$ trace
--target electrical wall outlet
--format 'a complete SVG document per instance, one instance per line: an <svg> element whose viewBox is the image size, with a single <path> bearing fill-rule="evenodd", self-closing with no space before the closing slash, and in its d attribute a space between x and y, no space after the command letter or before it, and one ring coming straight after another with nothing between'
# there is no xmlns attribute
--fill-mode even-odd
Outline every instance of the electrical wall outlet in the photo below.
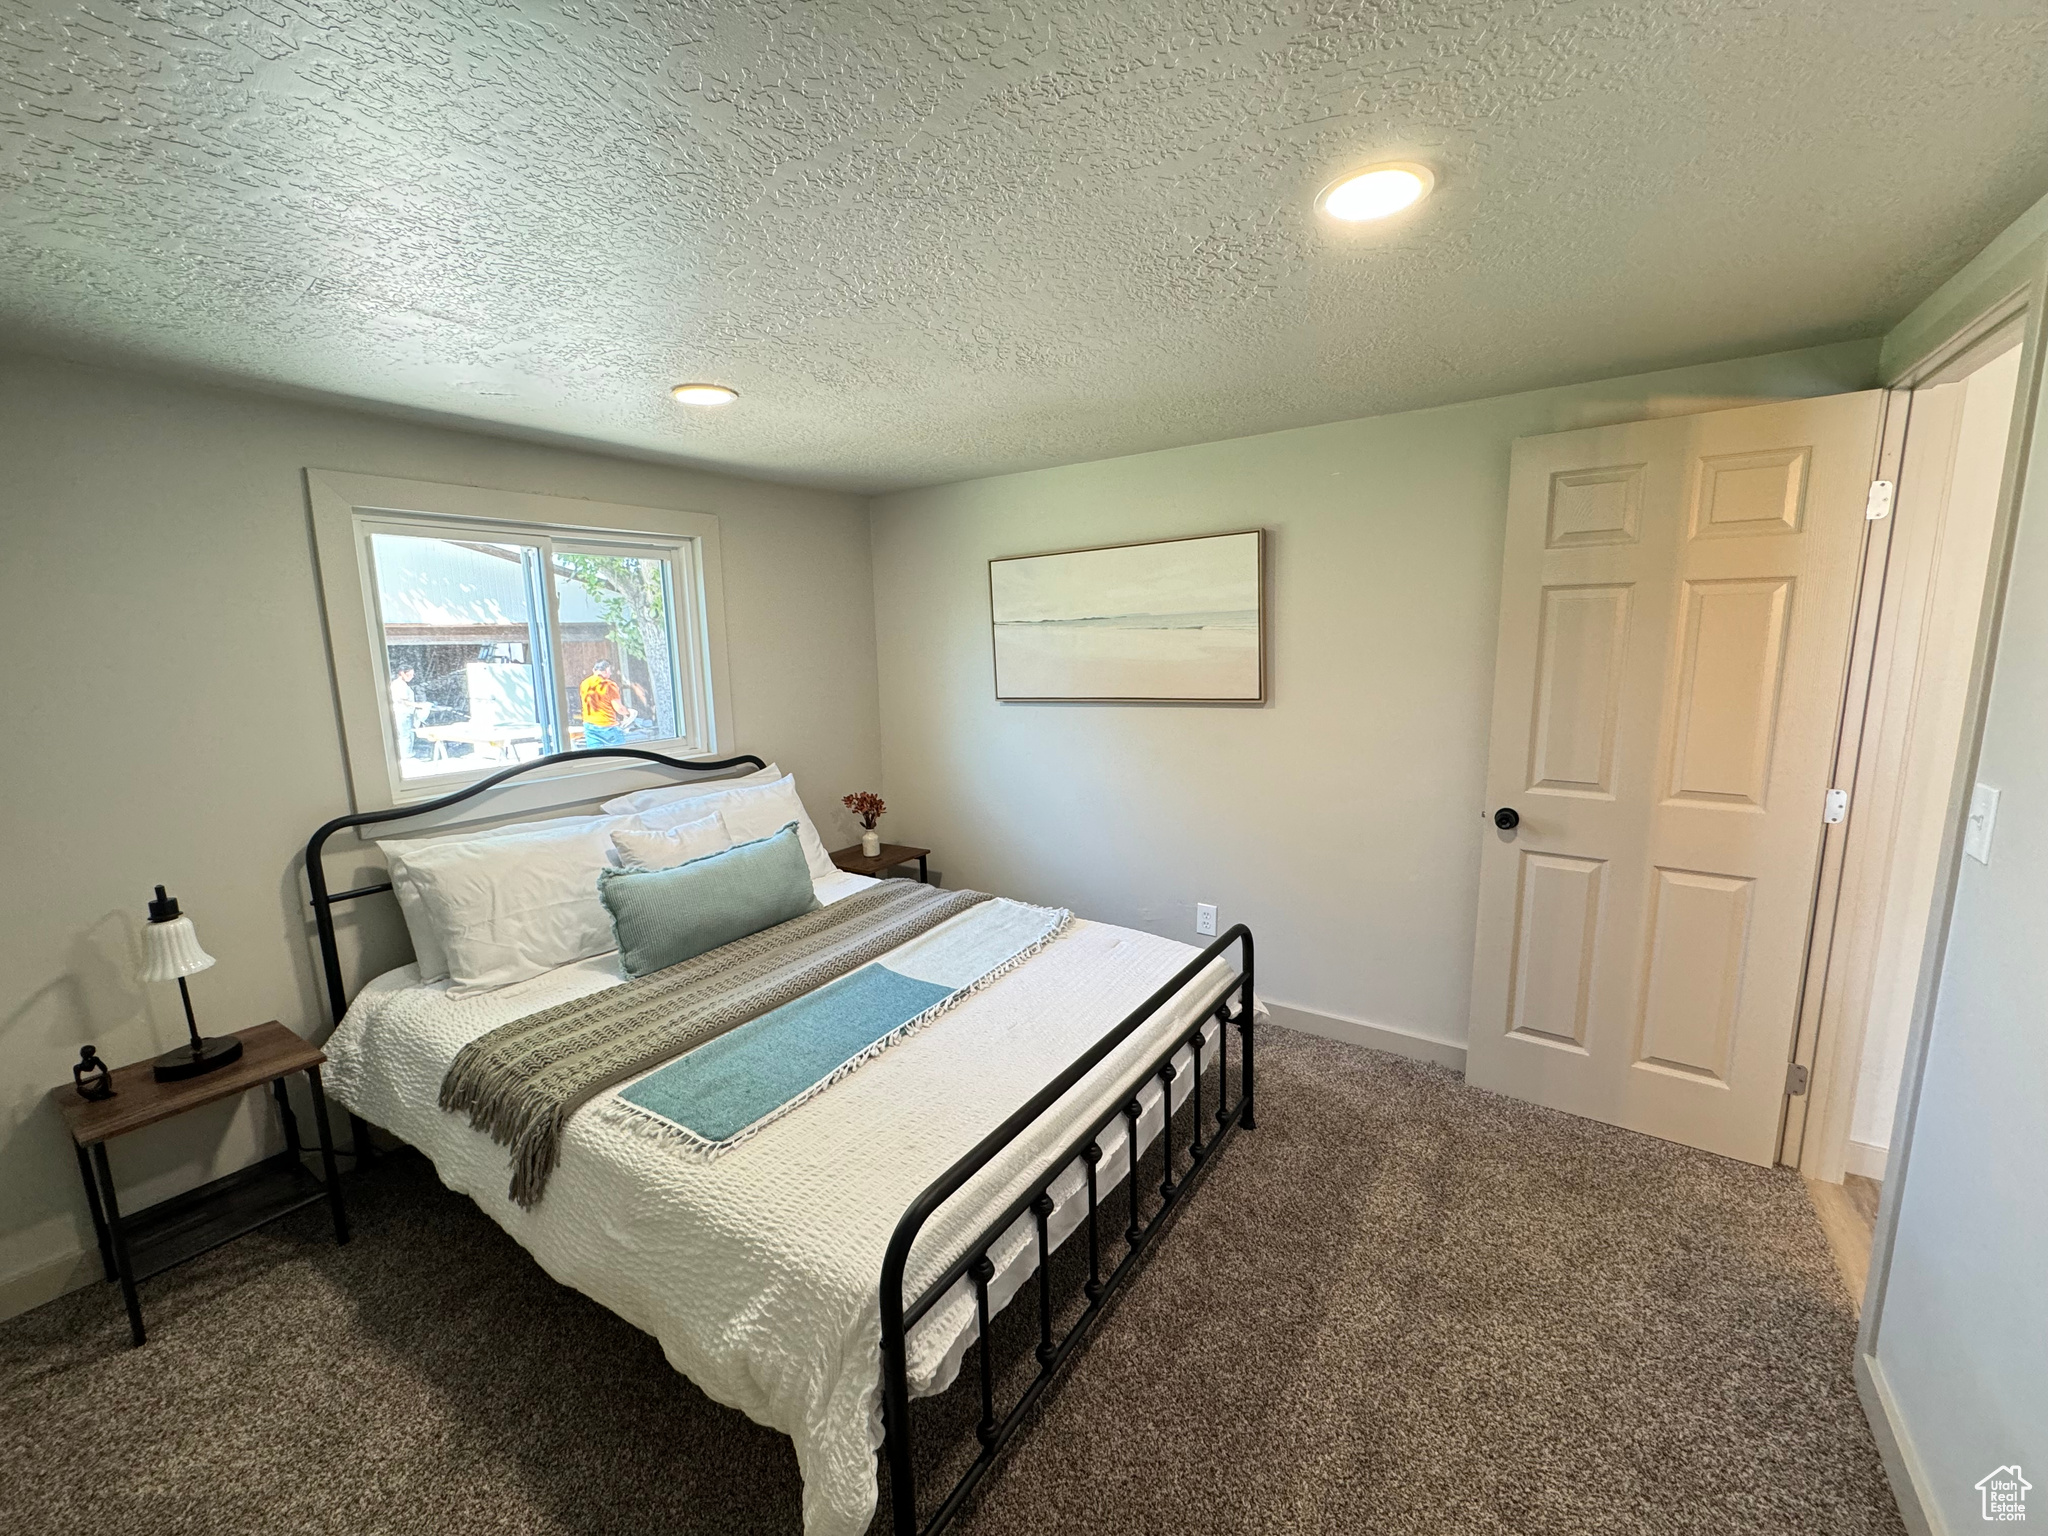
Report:
<svg viewBox="0 0 2048 1536"><path fill-rule="evenodd" d="M1195 929L1198 935L1213 936L1217 933L1217 908L1212 904L1196 904Z"/></svg>

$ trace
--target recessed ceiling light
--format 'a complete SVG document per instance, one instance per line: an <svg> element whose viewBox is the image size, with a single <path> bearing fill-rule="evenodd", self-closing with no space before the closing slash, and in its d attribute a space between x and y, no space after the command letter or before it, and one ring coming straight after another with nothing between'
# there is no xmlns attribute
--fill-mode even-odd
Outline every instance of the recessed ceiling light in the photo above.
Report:
<svg viewBox="0 0 2048 1536"><path fill-rule="evenodd" d="M695 406L719 406L731 403L738 398L738 391L723 385L699 382L680 384L673 387L670 393L678 403Z"/></svg>
<svg viewBox="0 0 2048 1536"><path fill-rule="evenodd" d="M1333 218L1347 222L1359 222L1383 218L1414 205L1432 190L1435 176L1427 166L1404 162L1380 164L1342 178L1327 187L1317 199L1320 209Z"/></svg>

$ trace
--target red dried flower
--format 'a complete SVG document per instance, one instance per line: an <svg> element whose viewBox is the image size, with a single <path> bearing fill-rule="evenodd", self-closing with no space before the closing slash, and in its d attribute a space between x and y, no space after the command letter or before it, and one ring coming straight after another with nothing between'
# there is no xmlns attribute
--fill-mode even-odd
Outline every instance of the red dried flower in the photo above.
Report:
<svg viewBox="0 0 2048 1536"><path fill-rule="evenodd" d="M843 802L859 820L864 829L872 831L878 820L886 811L885 802L877 795L868 791L858 791L843 797Z"/></svg>

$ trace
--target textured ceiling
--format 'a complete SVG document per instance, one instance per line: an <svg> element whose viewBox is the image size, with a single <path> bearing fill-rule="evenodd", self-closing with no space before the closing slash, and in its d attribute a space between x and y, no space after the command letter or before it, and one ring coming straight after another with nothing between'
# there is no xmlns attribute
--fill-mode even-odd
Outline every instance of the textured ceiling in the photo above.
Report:
<svg viewBox="0 0 2048 1536"><path fill-rule="evenodd" d="M1397 0L636 3L0 0L0 345L462 416L791 480L876 490L1116 454L1868 333L1897 318L2048 186L2048 9L2037 0L1628 0L1615 4ZM1335 173L1378 157L1425 159L1439 172L1437 196L1387 226L1321 227L1310 200ZM687 377L731 382L745 398L718 413L680 411L664 388Z"/></svg>

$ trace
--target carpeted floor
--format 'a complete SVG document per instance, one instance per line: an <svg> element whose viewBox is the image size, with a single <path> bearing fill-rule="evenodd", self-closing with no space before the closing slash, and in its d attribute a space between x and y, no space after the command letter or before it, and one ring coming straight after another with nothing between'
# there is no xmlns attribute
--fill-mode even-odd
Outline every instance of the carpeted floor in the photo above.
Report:
<svg viewBox="0 0 2048 1536"><path fill-rule="evenodd" d="M1264 1533L1901 1532L1850 1378L1853 1314L1800 1181L1474 1091L1447 1072L1274 1029L1262 1036L1259 1130L1240 1135L956 1528L964 1532ZM787 1440L711 1403L667 1366L652 1341L548 1278L484 1217L405 1154L352 1183L357 1240L336 1250L312 1210L146 1285L151 1343L129 1350L116 1293L94 1286L0 1327L0 1530L30 1533L481 1533L793 1533L799 1529L797 1472ZM963 1393L919 1411L932 1456L959 1457Z"/></svg>

